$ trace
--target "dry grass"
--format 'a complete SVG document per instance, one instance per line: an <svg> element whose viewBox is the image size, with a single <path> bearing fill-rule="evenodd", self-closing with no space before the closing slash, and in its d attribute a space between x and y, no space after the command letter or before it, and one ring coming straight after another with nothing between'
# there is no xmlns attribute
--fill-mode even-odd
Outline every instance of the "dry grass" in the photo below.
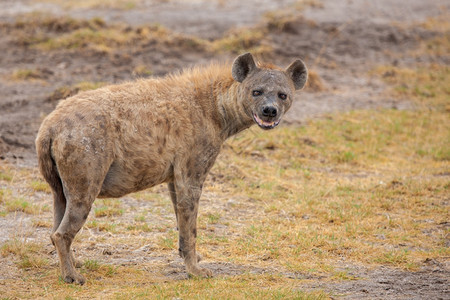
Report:
<svg viewBox="0 0 450 300"><path fill-rule="evenodd" d="M90 20L79 20L68 17L56 17L49 15L35 13L27 15L17 21L9 30L15 31L15 44L25 46L45 52L50 51L68 50L89 55L107 55L112 58L124 48L132 46L137 49L144 47L149 44L157 44L162 47L179 48L183 50L189 49L203 52L239 54L245 52L251 52L258 57L265 59L271 57L273 51L271 35L281 31L296 31L299 25L297 21L300 19L310 26L314 25L309 21L303 20L300 15L281 12L272 12L265 15L259 23L251 27L233 28L219 38L214 40L202 39L197 37L178 34L158 24L148 25L131 28L123 24L106 24L101 18L94 18ZM138 76L147 76L152 73L147 66L137 65L133 73ZM30 71L26 72L22 71L12 77L29 79L41 75Z"/></svg>
<svg viewBox="0 0 450 300"><path fill-rule="evenodd" d="M6 209L7 212L23 212L27 214L38 214L39 212L39 207L36 206L25 200L25 198L21 197L19 198L14 198L10 200L4 202Z"/></svg>
<svg viewBox="0 0 450 300"><path fill-rule="evenodd" d="M105 82L96 82L84 81L75 84L71 86L63 86L58 88L54 91L47 97L47 101L51 102L60 100L65 99L74 95L82 91L85 91L99 88L104 86L108 84Z"/></svg>
<svg viewBox="0 0 450 300"><path fill-rule="evenodd" d="M104 54L111 54L121 47L143 45L153 42L171 47L181 46L185 48L192 48L201 51L219 53L223 52L240 53L249 51L260 56L267 56L273 53L268 32L275 30L280 26L290 23L292 17L279 18L269 14L261 23L253 27L232 29L222 37L211 41L195 37L178 34L158 24L138 27L131 29L127 26L118 24L106 25L102 19L96 18L89 20L78 20L67 17L56 17L40 14L30 14L17 21L11 30L20 29L16 36L15 43L44 51L56 51L61 49L76 50L82 49Z"/></svg>
<svg viewBox="0 0 450 300"><path fill-rule="evenodd" d="M270 34L280 32L295 32L298 25L296 21L301 20L311 26L315 23L303 19L299 12L307 7L318 7L322 4L316 0L301 0L292 5L292 9L286 9L278 11L272 11L265 13L259 24L246 28L235 28L231 30L221 38L210 42L205 41L204 43L210 51L217 52L230 52L236 54L246 52L251 52L255 55L263 58L271 56L273 50Z"/></svg>
<svg viewBox="0 0 450 300"><path fill-rule="evenodd" d="M229 32L223 37L212 42L208 44L210 51L217 52L225 52L238 53L251 52L257 56L264 56L271 53L272 49L267 40L266 31L262 28L241 28L237 29L234 29Z"/></svg>
<svg viewBox="0 0 450 300"><path fill-rule="evenodd" d="M10 256L14 256L16 265L22 269L42 269L48 265L48 260L42 256L42 245L34 242L29 242L25 240L19 239L13 239L3 244L0 249L0 254L4 257Z"/></svg>
<svg viewBox="0 0 450 300"><path fill-rule="evenodd" d="M98 8L103 9L110 9L125 10L134 9L140 5L144 1L140 0L90 0L40 0L37 2L46 2L56 4L66 9L94 9Z"/></svg>
<svg viewBox="0 0 450 300"><path fill-rule="evenodd" d="M204 52L240 54L246 52L251 52L257 57L263 59L270 59L273 51L270 35L275 32L294 30L296 16L279 12L267 13L260 23L252 27L232 29L223 36L212 41L195 37L180 35L158 24L133 28L118 24L108 25L100 18L96 18L89 20L78 20L67 17L56 17L40 14L32 14L17 21L14 29L21 29L16 35L16 44L29 47L43 51L54 51L65 50L99 54L113 56L122 48L132 45L137 48L141 45L152 43L157 43L164 47L180 47L184 49L192 49ZM17 70L10 77L14 80L44 80L48 74L40 70L24 70ZM86 87L77 85L72 87L62 87L56 90L53 95L48 96L50 101L67 98L81 90L95 88L99 85ZM324 91L324 86L316 72L310 71L309 91ZM152 70L147 65L137 65L133 71L133 76L148 76L152 74Z"/></svg>
<svg viewBox="0 0 450 300"><path fill-rule="evenodd" d="M35 47L44 51L60 49L75 49L86 48L102 53L110 53L114 47L120 46L129 43L138 38L139 35L134 33L124 33L121 29L111 28L104 28L100 29L92 28L81 28L56 37L50 37L36 44Z"/></svg>
<svg viewBox="0 0 450 300"><path fill-rule="evenodd" d="M77 0L34 0L37 2L46 2L56 4L66 9L106 9L127 10L134 9L138 9L140 5L145 1L141 0ZM308 7L316 7L320 8L324 6L319 0L297 0L292 6L298 10L302 10ZM208 0L211 1L216 2L221 6L225 6L226 1L222 0ZM169 2L172 0L158 0L164 2ZM187 2L191 2L194 0L182 0Z"/></svg>
<svg viewBox="0 0 450 300"><path fill-rule="evenodd" d="M322 8L324 7L323 3L319 0L298 0L295 4L296 9L301 10L305 9L309 7Z"/></svg>
<svg viewBox="0 0 450 300"><path fill-rule="evenodd" d="M37 13L33 13L24 16L11 25L6 25L9 31L14 31L16 45L31 47L42 51L73 50L87 50L103 54L110 54L115 52L115 50L121 47L135 46L155 42L167 46L179 46L204 49L208 42L194 37L184 36L173 32L157 24L131 28L122 24L107 25L101 18L95 18L88 20L79 20L68 17L56 17L49 15Z"/></svg>
<svg viewBox="0 0 450 300"><path fill-rule="evenodd" d="M246 231L237 240L230 240L221 251L229 248L234 261L245 264L251 256L256 262L262 257L279 262L291 271L327 272L331 267L329 263L343 258L354 263L387 264L413 270L426 258L444 258L450 253L444 246L446 242L446 233L444 227L440 227L448 217L446 197L449 187L447 178L440 175L447 172L449 165L448 148L448 117L438 113L430 117L428 112L371 111L347 113L328 120L314 122L305 128L285 128L266 134L248 132L232 143L230 147L241 148L246 139L254 141L236 156L233 151L225 151L213 172L221 175L235 184L226 188L231 195L241 194L251 198L246 200L257 204L262 210L252 212ZM311 252L318 255L311 258Z"/></svg>
<svg viewBox="0 0 450 300"><path fill-rule="evenodd" d="M34 69L18 69L13 72L9 78L11 80L17 81L28 80L39 80L45 77L40 70Z"/></svg>
<svg viewBox="0 0 450 300"><path fill-rule="evenodd" d="M450 67L436 64L432 64L432 65L420 66L414 69L408 68L400 68L392 66L381 66L375 69L372 73L382 77L385 81L394 86L394 92L398 97L411 98L415 99L416 104L420 105L422 110L428 107L430 109L442 111L443 110L450 111L449 101L446 101L450 95L450 90L448 85L444 84L445 80L448 80L448 74L450 71Z"/></svg>
<svg viewBox="0 0 450 300"><path fill-rule="evenodd" d="M119 216L123 214L123 209L120 208L120 203L118 199L100 199L95 203L94 208L94 213L95 217L104 217Z"/></svg>
<svg viewBox="0 0 450 300"><path fill-rule="evenodd" d="M326 87L322 81L321 77L319 75L316 71L312 70L309 70L308 73L308 80L305 87L305 91L308 92L321 92L326 90Z"/></svg>
<svg viewBox="0 0 450 300"><path fill-rule="evenodd" d="M30 183L30 187L35 191L40 192L44 192L50 194L51 192L51 190L49 186L46 182L41 179L37 180L32 180Z"/></svg>
<svg viewBox="0 0 450 300"><path fill-rule="evenodd" d="M420 42L420 46L416 49L412 49L403 55L416 57L423 56L438 56L443 57L448 56L450 45L450 13L443 8L441 14L437 16L427 18L424 22L420 22L411 26L417 27L421 27L425 29L435 33L435 36Z"/></svg>
<svg viewBox="0 0 450 300"><path fill-rule="evenodd" d="M14 174L12 173L14 173L9 166L4 165L0 165L0 181L2 181L9 182L13 180Z"/></svg>

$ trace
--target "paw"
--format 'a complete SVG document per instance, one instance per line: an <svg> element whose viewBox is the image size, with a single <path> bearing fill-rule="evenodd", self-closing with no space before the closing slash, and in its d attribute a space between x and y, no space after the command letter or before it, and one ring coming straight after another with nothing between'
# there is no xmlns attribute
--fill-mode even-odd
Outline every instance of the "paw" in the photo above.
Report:
<svg viewBox="0 0 450 300"><path fill-rule="evenodd" d="M85 278L81 274L74 272L74 273L63 276L63 280L67 283L73 283L77 284L82 285L86 282Z"/></svg>
<svg viewBox="0 0 450 300"><path fill-rule="evenodd" d="M201 268L196 266L194 267L188 268L187 272L190 277L195 277L208 278L213 277L213 274L211 270L205 268Z"/></svg>

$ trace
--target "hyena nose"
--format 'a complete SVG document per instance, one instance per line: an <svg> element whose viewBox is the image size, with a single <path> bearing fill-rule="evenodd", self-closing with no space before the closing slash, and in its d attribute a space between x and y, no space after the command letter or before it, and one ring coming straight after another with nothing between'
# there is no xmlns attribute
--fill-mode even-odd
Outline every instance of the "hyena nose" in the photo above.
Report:
<svg viewBox="0 0 450 300"><path fill-rule="evenodd" d="M277 114L277 108L273 106L265 106L262 108L262 112L263 116L268 117L275 117Z"/></svg>

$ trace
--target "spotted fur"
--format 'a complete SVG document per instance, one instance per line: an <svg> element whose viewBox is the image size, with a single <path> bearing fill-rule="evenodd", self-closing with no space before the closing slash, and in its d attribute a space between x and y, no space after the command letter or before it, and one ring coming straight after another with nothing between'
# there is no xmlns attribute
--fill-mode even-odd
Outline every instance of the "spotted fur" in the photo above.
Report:
<svg viewBox="0 0 450 300"><path fill-rule="evenodd" d="M306 81L307 69L299 59L284 71L272 65L256 64L250 53L238 57L232 65L214 64L208 67L195 68L157 79L143 79L81 93L61 102L51 114L43 121L36 140L36 145L40 171L52 189L54 201L54 224L51 238L59 256L63 280L84 284L85 278L75 270L76 262L71 251L72 241L85 222L95 198L118 197L163 183L168 183L179 230L179 252L185 261L187 272L195 276L210 277L211 271L199 266L195 247L197 230L196 225L199 199L205 179L226 139L256 123L263 129L273 128L292 104L295 89L302 88ZM256 97L256 89L262 93Z"/></svg>

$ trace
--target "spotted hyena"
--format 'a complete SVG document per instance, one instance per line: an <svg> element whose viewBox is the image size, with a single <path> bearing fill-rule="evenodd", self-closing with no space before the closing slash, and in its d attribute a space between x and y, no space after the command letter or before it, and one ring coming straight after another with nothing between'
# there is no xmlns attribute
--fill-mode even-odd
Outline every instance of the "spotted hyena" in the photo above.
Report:
<svg viewBox="0 0 450 300"><path fill-rule="evenodd" d="M160 78L144 79L81 93L61 102L56 108L42 123L36 141L36 145L40 171L52 189L54 201L54 222L51 239L57 250L64 281L84 284L85 278L74 268L77 264L71 250L72 241L85 222L95 199L105 197L119 197L163 183L167 183L175 212L179 231L179 254L185 261L187 273L194 276L209 277L213 272L198 265L199 257L196 252L197 218L199 200L205 179L226 139L256 123L261 129L271 129L278 125L282 117L290 107L294 98L294 91L303 88L307 79L307 69L301 60L296 60L285 70L273 65L256 63L251 54L247 53L236 58L231 67L214 63L208 67L190 69L181 73Z"/></svg>

